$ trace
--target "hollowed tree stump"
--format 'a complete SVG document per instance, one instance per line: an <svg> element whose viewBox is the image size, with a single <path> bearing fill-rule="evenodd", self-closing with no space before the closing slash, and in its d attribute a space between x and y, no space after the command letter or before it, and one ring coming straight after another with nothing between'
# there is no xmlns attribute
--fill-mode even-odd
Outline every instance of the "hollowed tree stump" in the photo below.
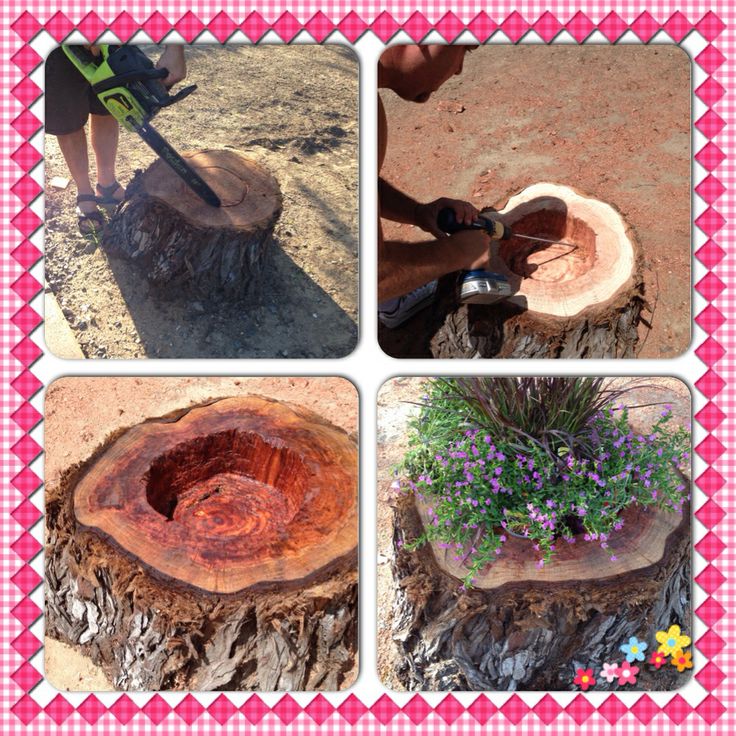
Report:
<svg viewBox="0 0 736 736"><path fill-rule="evenodd" d="M138 172L127 188L126 198L105 230L103 243L108 251L137 265L159 295L165 297L187 294L212 301L258 297L263 263L272 240L273 227L281 212L282 200L278 184L272 175L258 163L233 150L207 150L183 153L184 157L218 195L222 203L220 208L211 207L193 193L163 160L158 159L144 172Z"/></svg>
<svg viewBox="0 0 736 736"><path fill-rule="evenodd" d="M410 553L403 544L419 537L427 520L426 508L415 504L413 496L402 496L394 507L392 568L396 589L393 611L393 637L398 649L397 677L408 690L571 690L576 667L600 668L603 662L620 662L623 656L618 647L632 636L654 643L654 633L675 623L691 633L690 592L690 509L682 515L634 507L624 512L625 528L611 536L608 551L579 537L574 545L559 541L554 558L541 570L536 567L537 554L528 540L511 538L504 544L501 557L477 576L473 589L463 590L461 581L468 569L453 558L459 553L428 545ZM670 667L647 679L646 673L639 678L640 689L670 689L682 685L684 677ZM599 681L597 689L615 688Z"/></svg>
<svg viewBox="0 0 736 736"><path fill-rule="evenodd" d="M615 208L563 186L543 182L521 191L493 214L516 233L572 243L574 247L542 244L516 237L500 243L503 272L516 292L510 299L491 305L463 305L458 302L458 274L451 274L441 279L436 301L396 330L379 326L379 340L384 351L395 357L471 358L476 357L529 358L594 358L635 357L641 311L645 305L638 247L629 227Z"/></svg>
<svg viewBox="0 0 736 736"><path fill-rule="evenodd" d="M187 689L336 690L346 686L357 660L357 449L346 433L311 413L274 401L251 396L218 400L137 425L112 437L87 461L66 471L58 488L50 488L46 503L47 535L46 556L47 634L79 648L101 666L117 688L135 690Z"/></svg>

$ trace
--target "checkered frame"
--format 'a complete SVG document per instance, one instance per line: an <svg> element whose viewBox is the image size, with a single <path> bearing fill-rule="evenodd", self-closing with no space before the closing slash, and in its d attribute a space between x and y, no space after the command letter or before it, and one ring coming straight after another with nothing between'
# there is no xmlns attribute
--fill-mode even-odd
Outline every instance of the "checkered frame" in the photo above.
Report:
<svg viewBox="0 0 736 736"><path fill-rule="evenodd" d="M734 134L723 121L733 119L735 74L734 12L727 1L683 2L675 13L667 2L650 3L648 12L632 3L502 2L483 12L481 3L457 2L451 12L440 2L335 2L261 3L258 11L244 11L236 4L162 2L154 13L141 2L119 3L102 0L91 8L80 2L62 3L63 11L47 2L14 0L2 10L2 179L2 381L3 491L1 564L3 615L0 625L1 695L0 726L4 732L51 733L117 733L132 727L142 733L171 734L214 729L229 735L250 727L272 735L294 726L306 733L367 731L371 733L436 732L479 733L487 727L508 735L517 731L569 734L578 729L671 732L733 732L736 697L723 682L735 672L726 644L735 633L734 608L733 496L725 485L734 473L734 462L725 449L734 433L734 364L729 355L736 347L734 298L725 287L734 277ZM362 694L360 682L351 694L85 694L53 693L41 675L42 642L40 553L42 496L35 464L42 451L36 395L42 387L33 367L44 356L40 334L40 285L34 266L41 259L42 191L33 172L42 159L41 124L32 107L39 97L37 40L45 33L59 43L76 29L91 42L108 29L124 42L141 29L156 43L173 28L189 43L206 30L222 43L238 30L255 43L271 29L286 43L305 29L317 43L334 32L357 46L363 34L373 34L386 43L401 30L417 42L433 29L450 43L467 29L481 44L500 33L513 44L534 33L547 44L567 33L578 43L588 40L650 42L661 31L672 44L699 37L695 83L694 246L696 260L695 343L690 370L697 389L696 438L697 465L695 586L697 667L692 683L679 693L395 694Z"/></svg>

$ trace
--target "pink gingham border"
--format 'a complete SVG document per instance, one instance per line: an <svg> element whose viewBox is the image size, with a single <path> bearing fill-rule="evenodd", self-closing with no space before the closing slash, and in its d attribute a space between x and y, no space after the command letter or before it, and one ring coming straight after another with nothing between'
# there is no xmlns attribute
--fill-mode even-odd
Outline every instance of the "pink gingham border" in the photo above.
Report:
<svg viewBox="0 0 736 736"><path fill-rule="evenodd" d="M725 483L734 477L734 462L725 449L733 434L734 392L732 353L736 347L733 300L725 285L733 282L733 210L734 164L733 133L724 124L733 118L734 55L733 14L726 3L684 3L675 13L664 3L651 3L649 11L618 2L615 10L595 3L571 4L522 3L499 10L478 11L471 3L457 3L453 13L436 3L388 3L378 7L370 3L296 3L288 10L277 3L262 4L261 11L206 9L210 3L166 3L161 12L139 11L135 2L126 11L107 1L96 4L97 12L81 6L62 11L34 1L3 9L3 195L2 296L4 485L2 623L2 730L11 734L24 726L28 733L116 733L133 726L138 732L177 733L215 729L229 734L251 727L273 735L295 726L308 733L362 730L374 733L405 731L473 733L483 730L572 733L580 728L699 732L734 732L734 696L726 685L735 673L727 646L736 633L733 618L733 511ZM466 698L382 695L373 702L363 702L359 684L351 694L301 697L218 694L214 699L196 693L179 696L109 694L76 698L60 693L44 705L33 694L43 676L30 661L42 647L36 624L43 613L30 596L43 581L31 563L42 548L30 530L41 521L41 513L31 498L42 482L30 466L43 450L30 434L43 418L31 401L43 386L32 371L42 352L32 336L42 319L31 303L43 288L29 270L42 257L34 236L42 222L34 203L42 191L30 174L43 158L31 141L42 125L29 108L43 92L30 76L43 60L30 44L43 30L59 43L76 29L91 42L108 29L124 42L141 29L156 43L174 28L189 43L206 30L223 43L238 30L255 43L270 30L286 43L305 30L319 43L336 31L352 44L367 32L386 42L402 30L417 42L433 29L450 43L467 29L481 44L499 30L515 43L533 30L548 44L565 30L580 44L597 31L612 44L630 30L644 44L662 30L677 44L694 31L708 43L694 61L707 75L693 92L708 108L694 123L706 141L694 155L704 174L694 191L704 207L694 222L706 239L695 255L708 271L694 287L707 303L694 320L706 336L693 352L703 364L696 388L706 399L695 419L702 429L696 451L708 467L695 481L707 501L699 503L695 514L703 529L694 548L702 563L694 581L705 594L695 613L705 628L697 639L699 696L692 703L684 693L669 694L665 700L638 693L635 700L612 694L520 694Z"/></svg>

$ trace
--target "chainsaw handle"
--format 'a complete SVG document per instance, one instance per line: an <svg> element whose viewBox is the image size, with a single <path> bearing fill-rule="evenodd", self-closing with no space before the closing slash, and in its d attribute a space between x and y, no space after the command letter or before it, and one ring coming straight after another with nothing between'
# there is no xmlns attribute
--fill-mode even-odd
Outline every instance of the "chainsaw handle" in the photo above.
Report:
<svg viewBox="0 0 736 736"><path fill-rule="evenodd" d="M162 104L162 108L173 104L183 99L188 96L197 89L197 85L195 84L186 87L182 89L174 95L169 95L168 99Z"/></svg>
<svg viewBox="0 0 736 736"><path fill-rule="evenodd" d="M150 69L142 71L138 70L115 75L93 85L93 91L98 94L113 88L125 85L132 82L142 81L146 81L154 79L162 79L168 76L168 71L164 69Z"/></svg>

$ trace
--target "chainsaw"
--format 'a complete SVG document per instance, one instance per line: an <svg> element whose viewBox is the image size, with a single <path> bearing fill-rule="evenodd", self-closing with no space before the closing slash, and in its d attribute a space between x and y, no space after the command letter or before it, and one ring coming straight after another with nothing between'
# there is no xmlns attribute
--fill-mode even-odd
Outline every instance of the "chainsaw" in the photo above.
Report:
<svg viewBox="0 0 736 736"><path fill-rule="evenodd" d="M166 69L158 69L139 47L134 45L101 45L97 47L100 52L96 57L88 47L76 45L62 46L66 55L85 78L101 102L110 113L126 130L137 133L203 201L214 207L221 207L220 199L208 185L151 125L150 121L162 108L167 107L183 99L196 90L196 85L187 86L172 96L161 81L169 75Z"/></svg>

